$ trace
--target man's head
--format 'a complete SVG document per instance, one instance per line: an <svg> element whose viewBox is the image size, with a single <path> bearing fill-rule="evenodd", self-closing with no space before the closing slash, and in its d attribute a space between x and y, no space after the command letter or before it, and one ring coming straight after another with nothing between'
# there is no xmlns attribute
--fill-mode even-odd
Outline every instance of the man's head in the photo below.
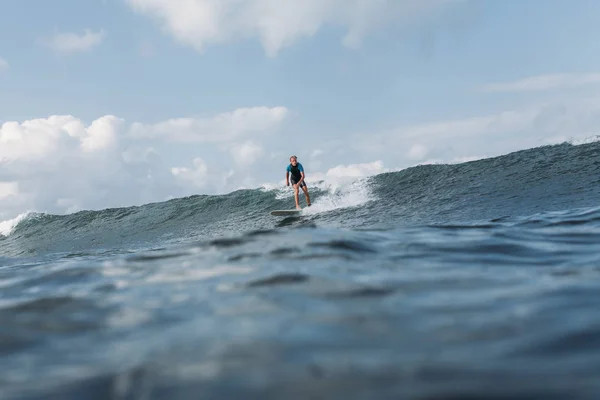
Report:
<svg viewBox="0 0 600 400"><path fill-rule="evenodd" d="M297 157L294 155L293 154L290 158L290 163L293 165L297 164Z"/></svg>

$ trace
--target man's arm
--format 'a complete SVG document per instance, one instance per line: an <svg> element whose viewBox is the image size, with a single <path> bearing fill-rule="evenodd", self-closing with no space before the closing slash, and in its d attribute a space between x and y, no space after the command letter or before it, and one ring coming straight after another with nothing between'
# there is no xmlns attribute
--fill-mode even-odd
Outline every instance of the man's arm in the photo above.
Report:
<svg viewBox="0 0 600 400"><path fill-rule="evenodd" d="M285 176L286 185L289 186L289 173L290 172L286 171L286 178Z"/></svg>

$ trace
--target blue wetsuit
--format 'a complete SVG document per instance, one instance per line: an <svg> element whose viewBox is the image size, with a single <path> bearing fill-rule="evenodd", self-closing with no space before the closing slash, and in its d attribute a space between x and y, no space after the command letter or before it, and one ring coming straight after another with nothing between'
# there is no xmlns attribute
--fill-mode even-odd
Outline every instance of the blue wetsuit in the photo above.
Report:
<svg viewBox="0 0 600 400"><path fill-rule="evenodd" d="M302 177L301 176L301 172L305 172L301 163L297 163L295 167L291 164L288 165L286 170L290 173L290 181L292 185L298 183ZM306 186L304 181L298 186L301 187Z"/></svg>

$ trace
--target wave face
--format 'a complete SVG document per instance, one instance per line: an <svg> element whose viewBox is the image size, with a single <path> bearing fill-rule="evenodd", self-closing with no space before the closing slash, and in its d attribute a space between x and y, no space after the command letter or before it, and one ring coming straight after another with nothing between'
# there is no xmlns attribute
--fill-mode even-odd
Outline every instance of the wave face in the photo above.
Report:
<svg viewBox="0 0 600 400"><path fill-rule="evenodd" d="M312 207L304 209L304 221L328 226L385 229L415 224L440 224L486 220L509 216L527 216L537 212L592 207L598 204L600 192L600 143L575 146L568 144L531 149L493 158L453 165L424 165L363 179L311 184ZM51 253L84 253L92 251L131 250L191 240L199 240L259 229L271 229L283 225L269 215L269 210L293 208L294 202L291 187L268 189L242 190L219 196L198 195L144 206L80 212L64 216L37 214L29 214L0 225L0 231L5 237L0 244L0 251L7 256L37 255Z"/></svg>
<svg viewBox="0 0 600 400"><path fill-rule="evenodd" d="M377 187L376 196L383 200L379 207L387 207L394 217L412 223L443 223L457 221L485 220L507 216L526 216L538 212L598 206L600 190L600 146L597 142L589 145L574 146L567 144L530 149L503 156L455 165L427 165L376 177ZM388 214L384 220L390 220Z"/></svg>
<svg viewBox="0 0 600 400"><path fill-rule="evenodd" d="M26 214L0 224L0 379L3 398L188 398L308 398L315 397L382 398L597 398L600 391L599 295L600 279L600 142L577 145L564 144L537 148L461 164L424 165L361 179L308 182L314 204L297 217L272 217L269 210L294 208L291 188L282 187L242 190L219 196L200 195L141 206L81 212L68 215Z"/></svg>

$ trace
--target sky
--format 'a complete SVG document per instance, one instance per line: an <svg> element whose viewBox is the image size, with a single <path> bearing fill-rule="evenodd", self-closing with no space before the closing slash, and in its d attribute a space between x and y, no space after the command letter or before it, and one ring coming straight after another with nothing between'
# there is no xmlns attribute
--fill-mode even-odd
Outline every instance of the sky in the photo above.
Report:
<svg viewBox="0 0 600 400"><path fill-rule="evenodd" d="M549 144L583 140L599 133L600 115L600 2L593 0L213 0L52 0L2 0L0 32L0 219L12 218L28 210L61 214L90 209L136 205L196 194L223 194L239 189L283 184L290 155L295 154L306 170L306 183L343 176L359 177L426 163L467 161Z"/></svg>

